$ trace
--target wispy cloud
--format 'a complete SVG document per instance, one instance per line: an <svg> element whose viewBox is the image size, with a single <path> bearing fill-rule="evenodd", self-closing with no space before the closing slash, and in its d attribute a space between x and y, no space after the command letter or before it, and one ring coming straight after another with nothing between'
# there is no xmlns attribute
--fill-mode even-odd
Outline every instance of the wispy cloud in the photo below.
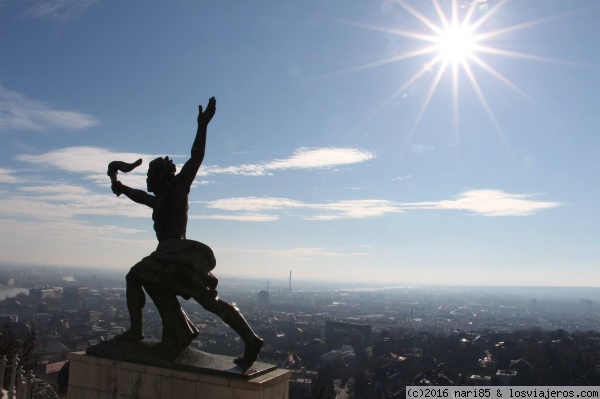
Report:
<svg viewBox="0 0 600 399"><path fill-rule="evenodd" d="M349 148L329 148L310 149L302 148L296 150L293 155L287 158L256 164L249 164L225 167L210 165L202 166L197 176L204 176L219 174L227 174L253 176L262 176L271 174L275 171L294 169L316 169L327 168L363 162L376 157L371 151ZM106 148L86 146L76 146L58 149L41 154L24 154L16 156L17 160L75 173L87 174L89 178L105 186L106 182L105 171L109 162L116 160L132 162L139 158L143 159L146 164L151 160L162 155L143 154L114 151ZM146 174L144 168L138 168L127 179L137 179L136 183L143 183L142 173ZM200 180L197 184L209 184L208 180Z"/></svg>
<svg viewBox="0 0 600 399"><path fill-rule="evenodd" d="M277 220L284 216L290 216L313 220L360 219L377 217L410 211L425 210L460 210L483 216L528 216L543 210L559 207L562 203L546 201L538 201L531 199L537 195L531 194L513 194L504 192L500 190L468 190L449 200L407 203L376 199L354 200L320 203L307 203L286 198L258 197L230 198L206 202L206 208L237 213L233 215L226 215L229 220L252 221L268 221ZM219 219L224 215L212 215L211 218Z"/></svg>
<svg viewBox="0 0 600 399"><path fill-rule="evenodd" d="M53 242L65 248L79 243L94 246L100 241L114 243L109 247L119 246L118 241L128 236L127 241L145 236L148 231L129 227L118 222L111 223L107 217L118 219L136 217L150 219L151 209L126 200L117 198L108 191L104 194L98 194L85 187L61 182L45 182L38 185L32 183L11 186L11 190L0 191L0 237L4 243L14 241L15 245L25 246L27 242L41 242L35 247L52 246L47 242ZM89 221L89 216L102 216L102 222ZM65 256L59 250L57 256ZM55 249L45 249L50 252L55 252Z"/></svg>
<svg viewBox="0 0 600 399"><path fill-rule="evenodd" d="M117 160L132 162L140 158L147 162L157 157L156 155L122 152L118 152L103 148L87 146L76 146L53 150L42 154L33 155L29 154L16 155L16 159L24 162L41 165L74 173L94 174L100 171L105 174L109 162Z"/></svg>
<svg viewBox="0 0 600 399"><path fill-rule="evenodd" d="M189 217L190 219L205 220L226 220L231 221L254 222L269 222L276 221L280 219L280 217L276 215L272 215L257 213L247 213L245 214L226 214L204 215L193 215Z"/></svg>
<svg viewBox="0 0 600 399"><path fill-rule="evenodd" d="M77 130L86 128L94 125L98 122L94 117L76 111L60 109L55 109L41 102L29 99L17 92L6 89L0 84L0 133L6 131L14 129L19 130L25 130L42 131L51 128L58 128L72 130Z"/></svg>
<svg viewBox="0 0 600 399"><path fill-rule="evenodd" d="M528 216L543 210L557 207L563 204L556 202L546 202L533 200L532 198L538 196L535 194L519 194L507 193L501 190L485 189L480 190L470 190L457 195L455 199L432 202L427 202L411 204L406 204L412 207L423 209L462 210L485 216Z"/></svg>
<svg viewBox="0 0 600 399"><path fill-rule="evenodd" d="M107 190L107 194L98 194L85 187L58 182L54 184L47 182L42 185L34 186L24 186L0 196L0 218L18 218L30 220L60 222L58 221L74 220L83 215L94 215L149 218L151 214L150 209L128 201L121 201Z"/></svg>
<svg viewBox="0 0 600 399"><path fill-rule="evenodd" d="M393 213L400 213L404 210L396 204L390 201L384 200L366 199L368 200L352 200L313 205L312 208L320 211L316 215L307 218L316 220L353 219L360 219L378 217Z"/></svg>
<svg viewBox="0 0 600 399"><path fill-rule="evenodd" d="M26 9L26 14L31 17L45 19L57 19L65 23L78 18L83 14L86 9L98 1L99 0L39 0Z"/></svg>
<svg viewBox="0 0 600 399"><path fill-rule="evenodd" d="M256 197L226 198L201 203L207 210L216 212L197 213L191 218L262 222L275 221L285 217L295 217L312 220L358 219L378 217L410 211L423 210L437 210L441 211L458 210L484 216L526 216L562 205L557 202L536 200L537 194L520 194L491 189L467 190L450 199L409 203L373 198L312 203L287 198L267 197ZM1 201L12 201L1 205L6 209L22 209L25 203L27 209L32 206L31 200L39 204L34 211L50 214L54 212L53 207L68 207L70 214L105 215L128 215L136 217L148 216L148 212L141 207L121 202L117 205L117 199L109 195L100 195L78 186L43 185L36 187L22 187L21 192L28 195L6 197ZM18 155L17 160L79 174L107 188L109 183L105 171L109 162L115 160L135 161L139 156L147 162L157 155L118 152L96 147L69 147L37 155ZM344 148L320 148L316 149L299 149L291 157L252 165L233 166L228 168L209 167L211 173L226 173L260 175L279 170L323 168L362 162L374 158L373 153L363 150ZM139 168L127 176L127 185L144 187L145 168ZM9 183L15 179L10 170L0 168L0 178ZM203 179L196 184L206 184ZM248 173L253 170L258 173Z"/></svg>
<svg viewBox="0 0 600 399"><path fill-rule="evenodd" d="M19 183L23 182L23 180L13 175L15 171L10 169L0 168L0 183Z"/></svg>
<svg viewBox="0 0 600 399"><path fill-rule="evenodd" d="M345 218L349 218L360 219L364 218L382 216L388 213L393 213L402 212L401 208L392 202L383 200L354 200L323 203L319 204L302 202L285 198L261 197L246 197L242 198L235 198L223 199L207 202L206 205L208 208L236 212L245 212L237 216L263 214L266 212L270 212L278 217L285 215L291 215L293 211L302 211L300 217L307 219L322 220L331 220ZM270 221L266 219L260 221ZM309 210L309 214L305 213Z"/></svg>
<svg viewBox="0 0 600 399"><path fill-rule="evenodd" d="M253 212L288 209L299 208L305 208L309 206L308 204L298 201L285 198L263 197L243 197L241 198L235 198L221 199L207 202L207 207L223 210L232 211L249 211Z"/></svg>
<svg viewBox="0 0 600 399"><path fill-rule="evenodd" d="M298 148L291 157L257 164L248 164L236 166L223 167L215 166L209 166L202 169L199 174L205 175L218 174L251 175L259 176L271 174L275 171L279 170L300 169L315 169L328 168L359 163L375 158L375 154L366 150L350 148L323 147L325 148Z"/></svg>

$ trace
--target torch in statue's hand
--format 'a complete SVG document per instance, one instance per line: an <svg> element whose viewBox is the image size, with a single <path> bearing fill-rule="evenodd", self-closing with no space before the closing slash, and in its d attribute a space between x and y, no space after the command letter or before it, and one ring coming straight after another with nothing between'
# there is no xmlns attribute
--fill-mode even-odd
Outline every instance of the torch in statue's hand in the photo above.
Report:
<svg viewBox="0 0 600 399"><path fill-rule="evenodd" d="M142 159L138 159L138 160L132 163L128 163L121 161L113 161L109 163L108 168L107 174L110 178L112 183L111 188L114 194L118 196L122 195L122 185L117 179L118 171L126 173L131 171L137 167L142 164Z"/></svg>

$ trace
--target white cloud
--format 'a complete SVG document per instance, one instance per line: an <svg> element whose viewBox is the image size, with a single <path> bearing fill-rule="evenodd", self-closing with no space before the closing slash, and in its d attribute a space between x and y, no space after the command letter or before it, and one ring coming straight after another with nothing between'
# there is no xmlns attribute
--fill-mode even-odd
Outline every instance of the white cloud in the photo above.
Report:
<svg viewBox="0 0 600 399"><path fill-rule="evenodd" d="M554 208L563 204L556 202L547 202L537 201L530 199L535 194L513 194L504 192L500 190L484 189L482 190L469 190L458 195L456 199L439 201L439 202L415 204L419 207L424 208L460 210L464 210L486 216L526 216L531 215L541 210Z"/></svg>
<svg viewBox="0 0 600 399"><path fill-rule="evenodd" d="M245 197L243 198L233 198L210 201L206 203L208 208L236 212L247 212L251 215L260 212L278 212L282 214L294 211L316 211L316 214L302 217L307 219L322 220L329 220L345 218L362 218L382 216L388 213L393 213L402 212L402 209L390 201L380 200L357 200L333 202L318 204L313 204L284 198L262 197Z"/></svg>
<svg viewBox="0 0 600 399"><path fill-rule="evenodd" d="M97 120L89 115L75 111L69 110L54 109L38 101L31 100L16 92L5 89L1 84L0 86L0 132L12 129L19 129L39 131L45 130L49 128L59 128L73 130L77 130L86 128L96 124Z"/></svg>
<svg viewBox="0 0 600 399"><path fill-rule="evenodd" d="M273 171L293 169L319 169L359 163L375 158L375 155L370 151L351 148L347 148L325 147L326 148L298 148L291 157L258 164L247 164L236 166L223 167L215 166L208 166L201 169L199 175L223 174L246 175L255 176L270 175Z"/></svg>
<svg viewBox="0 0 600 399"><path fill-rule="evenodd" d="M288 158L273 161L265 165L266 170L297 169L303 169L324 168L342 165L346 165L363 162L371 159L375 157L373 153L369 151L361 150L350 148L300 148L295 151L294 155Z"/></svg>
<svg viewBox="0 0 600 399"><path fill-rule="evenodd" d="M276 210L307 207L307 204L285 198L261 197L244 197L242 198L235 198L221 199L207 202L207 207L223 210L232 211L245 211L254 212L270 210Z"/></svg>
<svg viewBox="0 0 600 399"><path fill-rule="evenodd" d="M24 154L16 156L16 159L25 162L48 166L70 172L77 173L89 173L96 174L100 173L106 176L107 167L111 161L120 160L127 162L133 162L140 158L146 162L157 157L153 155L121 152L117 152L98 147L84 146L75 146L55 150L36 155Z"/></svg>
<svg viewBox="0 0 600 399"><path fill-rule="evenodd" d="M286 215L315 220L358 219L377 217L419 209L461 210L484 216L527 216L542 210L554 208L562 205L557 202L533 200L534 194L515 194L492 189L466 191L449 200L404 203L378 199L347 200L319 203L307 203L286 198L262 197L225 198L203 203L208 208L232 213L220 214L195 215L194 218L248 221L275 221ZM23 191L38 194L37 198L19 197L7 197L2 201L19 200L22 204L15 204L15 208L22 208L23 204L31 205L28 200L40 203L34 212L44 212L48 206L68 206L70 214L123 215L146 217L149 213L141 207L122 202L110 195L99 195L78 186L45 185L36 187L31 186L22 188ZM134 161L140 157L146 161L156 158L156 155L117 152L95 147L69 147L37 155L18 155L17 160L56 168L70 172L86 174L87 178L108 189L109 183L105 171L109 162L115 160ZM246 165L221 168L219 173L263 174L274 170L319 168L365 161L374 157L371 152L353 149L322 148L318 149L298 149L292 157L258 165ZM144 187L145 168L139 168L132 172L121 176L131 187ZM14 180L9 169L0 169L0 182ZM208 184L203 179L196 184ZM213 167L212 174L220 167ZM57 210L46 210L51 214ZM406 176L398 180L410 178Z"/></svg>
<svg viewBox="0 0 600 399"><path fill-rule="evenodd" d="M60 222L68 220L75 220L78 216L87 215L94 215L149 218L151 214L150 208L116 197L107 190L107 194L98 194L84 187L60 183L55 184L45 183L44 185L21 187L17 190L13 190L10 194L0 196L0 218L18 218L31 220Z"/></svg>
<svg viewBox="0 0 600 399"><path fill-rule="evenodd" d="M255 222L269 222L276 221L281 218L275 215L269 215L257 213L249 213L247 214L232 214L224 215L220 214L212 215L193 215L189 217L190 219L205 220L227 220L232 221Z"/></svg>
<svg viewBox="0 0 600 399"><path fill-rule="evenodd" d="M14 171L10 169L0 168L0 183L19 183L23 182L23 180L13 175Z"/></svg>
<svg viewBox="0 0 600 399"><path fill-rule="evenodd" d="M250 197L222 199L206 202L206 208L238 213L234 215L213 215L206 218L248 221L267 221L276 220L285 215L299 217L305 219L316 220L361 219L386 216L390 214L429 209L442 210L462 210L485 216L528 216L542 210L558 207L562 203L537 201L530 198L535 196L531 194L516 194L506 193L500 190L471 190L459 194L455 199L430 202L402 203L377 199L351 200L321 203L308 203L284 198L262 197ZM267 215L273 217L270 220Z"/></svg>
<svg viewBox="0 0 600 399"><path fill-rule="evenodd" d="M297 149L291 157L260 164L249 164L224 167L212 165L203 165L199 171L197 176L205 176L217 174L227 174L253 176L270 175L275 170L325 168L362 162L374 158L374 154L368 151L348 148L329 148L307 149ZM71 172L88 174L87 178L94 181L98 184L105 185L107 177L105 172L110 161L121 160L128 162L133 162L141 157L145 164L161 155L143 154L124 152L117 152L106 148L87 146L75 146L58 149L41 154L23 154L16 156L17 160L30 163L47 166ZM139 167L130 173L128 179L136 179L132 186L145 186L145 180L142 176L147 168ZM211 183L206 180L199 180L197 184L205 185ZM182 165L177 165L177 170L181 169Z"/></svg>
<svg viewBox="0 0 600 399"><path fill-rule="evenodd" d="M198 173L199 176L207 176L217 174L226 174L239 175L254 176L258 176L273 175L266 170L263 165L253 164L246 164L243 165L223 167L210 165L206 165L202 167Z"/></svg>
<svg viewBox="0 0 600 399"><path fill-rule="evenodd" d="M393 202L385 200L355 200L343 201L321 204L312 205L311 208L326 212L321 213L309 218L319 220L330 220L346 218L359 219L384 216L391 213L400 213L404 211L403 209Z"/></svg>

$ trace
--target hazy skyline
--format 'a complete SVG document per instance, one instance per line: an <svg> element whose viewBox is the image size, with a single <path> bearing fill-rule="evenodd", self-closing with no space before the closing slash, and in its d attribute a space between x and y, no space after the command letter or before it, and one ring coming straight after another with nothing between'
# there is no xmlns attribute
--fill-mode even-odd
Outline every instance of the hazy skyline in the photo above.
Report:
<svg viewBox="0 0 600 399"><path fill-rule="evenodd" d="M106 169L109 161L144 159L143 166L119 178L127 185L143 189L149 160L169 154L179 166L187 159L196 129L197 106L217 97L217 112L209 127L206 156L190 196L188 238L210 244L217 256L216 274L285 279L291 269L297 279L476 285L600 285L599 213L594 202L599 190L594 161L598 144L598 46L600 6L594 1L353 1L262 2L250 4L229 2L122 2L59 0L25 2L0 0L0 262L121 268L124 272L157 245L148 208L112 195Z"/></svg>

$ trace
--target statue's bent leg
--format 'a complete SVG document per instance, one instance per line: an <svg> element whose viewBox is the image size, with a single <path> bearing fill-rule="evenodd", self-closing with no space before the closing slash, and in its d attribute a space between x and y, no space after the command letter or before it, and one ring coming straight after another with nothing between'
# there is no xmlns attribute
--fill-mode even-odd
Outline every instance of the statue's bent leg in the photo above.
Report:
<svg viewBox="0 0 600 399"><path fill-rule="evenodd" d="M138 270L135 265L126 276L126 295L127 305L130 317L130 329L118 337L119 339L138 340L144 339L142 327L142 310L145 304L145 295L142 287L142 283L137 272Z"/></svg>
<svg viewBox="0 0 600 399"><path fill-rule="evenodd" d="M198 335L199 331L195 325L190 321L173 292L157 284L149 283L145 283L144 287L156 306L160 314L162 320L163 330L161 344L168 348L179 353L186 349L189 345Z"/></svg>
<svg viewBox="0 0 600 399"><path fill-rule="evenodd" d="M263 340L256 335L245 319L236 307L216 297L205 296L201 297L193 297L199 303L207 310L217 315L238 334L244 342L245 346L243 357L236 358L235 362L243 366L250 366L256 359L264 344Z"/></svg>

